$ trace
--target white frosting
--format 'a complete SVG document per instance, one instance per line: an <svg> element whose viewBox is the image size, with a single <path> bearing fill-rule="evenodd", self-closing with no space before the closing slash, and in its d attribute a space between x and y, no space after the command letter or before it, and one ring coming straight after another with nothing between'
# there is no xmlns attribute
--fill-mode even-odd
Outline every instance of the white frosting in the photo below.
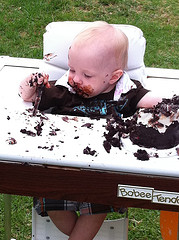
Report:
<svg viewBox="0 0 179 240"><path fill-rule="evenodd" d="M174 112L168 117L162 114L160 114L159 118L160 119L155 122L151 121L153 118L153 117L152 113L145 113L143 108L139 110L138 119L138 123L142 123L143 125L147 125L147 126L156 128L160 133L165 132L166 128L174 121L178 121L179 123L179 109L175 114Z"/></svg>

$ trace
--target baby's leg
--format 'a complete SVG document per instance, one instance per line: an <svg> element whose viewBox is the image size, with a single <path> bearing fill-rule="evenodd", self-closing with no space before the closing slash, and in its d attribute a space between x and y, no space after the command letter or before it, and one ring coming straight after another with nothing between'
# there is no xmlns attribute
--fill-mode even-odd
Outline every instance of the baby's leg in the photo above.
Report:
<svg viewBox="0 0 179 240"><path fill-rule="evenodd" d="M99 230L101 226L102 225L104 220L105 220L106 214L95 214L93 215L81 215L76 222L76 223L71 234L69 238L69 240L92 240L95 236Z"/></svg>
<svg viewBox="0 0 179 240"><path fill-rule="evenodd" d="M70 235L74 228L78 217L76 213L77 212L69 211L48 211L48 215L59 230L65 234L69 236L71 236Z"/></svg>
<svg viewBox="0 0 179 240"><path fill-rule="evenodd" d="M69 236L69 240L92 240L95 236L99 230L105 219L106 215L106 214L83 215L82 214L79 218L76 213L77 212L67 211L49 211L48 214L51 219L59 230Z"/></svg>

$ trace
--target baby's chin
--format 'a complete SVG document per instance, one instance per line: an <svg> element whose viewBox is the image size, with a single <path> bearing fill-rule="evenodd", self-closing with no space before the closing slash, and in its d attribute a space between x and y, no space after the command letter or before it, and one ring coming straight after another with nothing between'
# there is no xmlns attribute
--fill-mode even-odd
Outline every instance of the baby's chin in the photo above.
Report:
<svg viewBox="0 0 179 240"><path fill-rule="evenodd" d="M82 87L81 86L79 87L76 85L72 87L73 91L80 96L84 98L89 98L93 97L94 94L94 90L90 85Z"/></svg>
<svg viewBox="0 0 179 240"><path fill-rule="evenodd" d="M82 97L85 98L90 98L92 97L88 94L79 90L80 91L76 90L78 91L75 90L76 94L77 94ZM74 89L73 88L73 90L74 90Z"/></svg>

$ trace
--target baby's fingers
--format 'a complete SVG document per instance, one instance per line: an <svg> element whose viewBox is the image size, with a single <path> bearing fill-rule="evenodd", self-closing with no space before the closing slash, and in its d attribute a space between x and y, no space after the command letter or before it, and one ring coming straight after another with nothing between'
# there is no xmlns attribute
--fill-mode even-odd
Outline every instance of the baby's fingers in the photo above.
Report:
<svg viewBox="0 0 179 240"><path fill-rule="evenodd" d="M30 75L27 79L28 83L30 87L37 87L35 86L40 85L44 83L44 76L40 73L34 73Z"/></svg>
<svg viewBox="0 0 179 240"><path fill-rule="evenodd" d="M46 88L50 88L50 85L48 81L49 79L49 75L47 74L43 74L44 80L44 82L43 82Z"/></svg>

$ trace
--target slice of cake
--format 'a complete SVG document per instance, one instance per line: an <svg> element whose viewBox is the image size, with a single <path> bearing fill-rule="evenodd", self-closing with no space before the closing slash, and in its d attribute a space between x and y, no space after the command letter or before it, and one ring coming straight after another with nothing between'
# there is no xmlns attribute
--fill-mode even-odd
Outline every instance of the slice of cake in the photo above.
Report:
<svg viewBox="0 0 179 240"><path fill-rule="evenodd" d="M141 109L135 114L134 118L136 118L136 124L134 128L130 132L130 138L133 143L148 148L153 147L157 149L166 149L174 147L179 144L179 96L175 96L171 99L162 99L164 100L153 108L149 109Z"/></svg>
<svg viewBox="0 0 179 240"><path fill-rule="evenodd" d="M168 149L176 147L179 143L179 96L174 95L172 99L163 99L161 103L157 104L154 108L146 109L139 109L132 117L125 119L120 118L115 116L107 121L106 131L108 132L104 134L106 139L104 142L104 146L106 151L110 152L111 147L118 147L121 149L123 146L123 140L127 138L135 145L146 148L164 149Z"/></svg>

